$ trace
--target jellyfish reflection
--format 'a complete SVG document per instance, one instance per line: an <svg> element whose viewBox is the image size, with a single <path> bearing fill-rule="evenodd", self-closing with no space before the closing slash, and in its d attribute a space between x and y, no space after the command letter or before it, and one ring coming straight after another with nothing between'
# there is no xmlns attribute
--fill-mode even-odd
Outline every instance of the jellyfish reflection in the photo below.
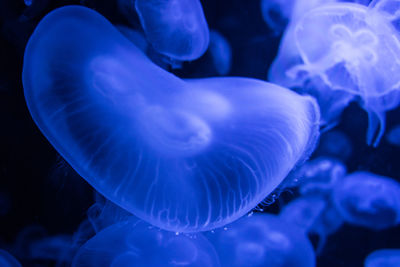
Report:
<svg viewBox="0 0 400 267"><path fill-rule="evenodd" d="M72 266L76 267L85 266L94 266L98 267L107 266L119 267L138 266L152 266L156 267L161 266L196 266L201 267L206 266L215 267L219 266L219 261L213 246L200 233L190 236L183 234L178 235L172 232L164 231L151 226L143 221L139 221L135 218L132 218L127 221L115 224L103 230L81 247L74 259Z"/></svg>
<svg viewBox="0 0 400 267"><path fill-rule="evenodd" d="M395 226L400 223L400 184L390 178L376 175L368 172L356 172L349 175L336 185L333 192L333 200L336 207L346 222L356 225L366 227L375 230L380 230Z"/></svg>
<svg viewBox="0 0 400 267"><path fill-rule="evenodd" d="M164 229L186 232L213 229L237 219L252 209L280 184L294 166L305 160L312 151L318 137L319 109L311 97L301 96L289 90L257 80L244 78L215 78L184 81L156 66L137 48L125 38L104 18L94 11L83 7L69 6L54 11L44 18L35 31L27 46L24 61L23 80L26 100L30 111L38 126L53 145L75 170L102 194L110 200L144 220Z"/></svg>
<svg viewBox="0 0 400 267"><path fill-rule="evenodd" d="M316 95L321 106L328 106L327 111L322 110L323 123L328 124L334 122L349 102L357 100L362 107L368 112L369 124L367 135L367 143L377 146L385 130L385 112L398 106L400 100L399 85L400 80L396 74L400 71L400 50L398 33L392 25L390 20L385 17L382 12L358 4L344 3L337 3L317 7L306 14L288 29L281 45L279 53L269 73L270 80L279 84L294 87L306 88L306 92ZM320 89L326 93L321 94Z"/></svg>
<svg viewBox="0 0 400 267"><path fill-rule="evenodd" d="M312 246L301 228L293 224L289 224L277 216L269 214L253 214L252 216L243 218L227 226L226 229L218 229L213 233L208 233L207 236L218 252L222 266L242 267L253 266L251 267L264 266L268 266L272 267L285 266L299 267L301 266L310 267L315 266L315 254Z"/></svg>

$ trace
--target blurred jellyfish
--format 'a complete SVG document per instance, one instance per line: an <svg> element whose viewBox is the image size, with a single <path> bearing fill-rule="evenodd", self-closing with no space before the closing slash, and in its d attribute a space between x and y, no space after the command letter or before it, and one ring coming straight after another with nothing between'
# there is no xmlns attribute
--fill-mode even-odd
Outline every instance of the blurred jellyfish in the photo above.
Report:
<svg viewBox="0 0 400 267"><path fill-rule="evenodd" d="M337 184L333 191L333 201L336 207L346 222L356 225L361 226L375 230L381 230L395 226L400 223L400 184L390 178L376 175L368 172L355 172L344 178L341 182Z"/></svg>
<svg viewBox="0 0 400 267"><path fill-rule="evenodd" d="M94 11L83 7L69 6L54 11L45 17L34 32L27 46L24 59L23 81L28 107L37 125L52 144L74 169L105 197L142 219L164 229L181 232L207 230L222 226L239 218L251 210L281 183L293 167L307 159L314 148L319 135L319 109L312 97L299 95L287 89L257 80L244 78L214 78L183 81L153 64L141 51L125 38L103 17Z"/></svg>
<svg viewBox="0 0 400 267"><path fill-rule="evenodd" d="M315 266L315 254L312 246L301 228L286 222L277 216L269 214L254 214L251 216L245 217L229 225L224 229L217 229L212 233L208 233L207 236L216 249L219 255L222 266L241 267L253 267L262 266L277 267L285 266L298 267L302 266L309 267Z"/></svg>
<svg viewBox="0 0 400 267"><path fill-rule="evenodd" d="M193 60L199 58L207 49L209 42L209 32L207 23L203 13L202 7L199 0L136 0L135 5L139 18L148 40L157 51L172 58L180 60Z"/></svg>
<svg viewBox="0 0 400 267"><path fill-rule="evenodd" d="M306 162L300 169L299 180L296 186L298 186L299 190L302 195L313 194L321 193L327 195L332 191L334 187L346 174L346 169L345 165L341 162L337 160L329 158L324 157L320 157L310 161Z"/></svg>
<svg viewBox="0 0 400 267"><path fill-rule="evenodd" d="M331 202L329 196L331 195L315 194L308 194L300 197L292 201L282 209L279 215L283 220L299 227L304 232L308 234L314 234L318 236L317 252L321 252L326 242L328 236L336 232L343 224L343 219Z"/></svg>
<svg viewBox="0 0 400 267"><path fill-rule="evenodd" d="M346 134L341 131L337 130L332 130L334 131L329 131L322 134L319 143L316 153L317 155L330 157L345 161L349 159L352 153L353 148L352 147L352 143L350 139Z"/></svg>
<svg viewBox="0 0 400 267"><path fill-rule="evenodd" d="M261 0L261 10L263 18L266 24L277 34L283 32L290 20L292 13L292 11L295 0Z"/></svg>
<svg viewBox="0 0 400 267"><path fill-rule="evenodd" d="M192 236L165 231L153 227L142 221L133 218L124 222L115 224L103 230L81 247L73 261L72 267L89 266L93 266L97 267L108 266L116 267L141 266L155 267L162 266L196 266L200 267L207 266L219 266L219 259L213 247L206 238L199 233Z"/></svg>
<svg viewBox="0 0 400 267"><path fill-rule="evenodd" d="M277 34L279 34L283 32L288 24L298 19L310 10L321 5L336 2L336 0L261 0L261 9L263 18L266 24Z"/></svg>
<svg viewBox="0 0 400 267"><path fill-rule="evenodd" d="M232 52L231 47L229 43L223 35L213 29L210 33L210 39L209 50L216 70L219 75L226 75L230 72L232 61Z"/></svg>
<svg viewBox="0 0 400 267"><path fill-rule="evenodd" d="M46 237L47 233L43 226L37 225L30 225L25 227L18 233L18 234L12 248L13 254L18 258L22 260L27 259L29 259L30 251L30 245L34 242L41 239Z"/></svg>
<svg viewBox="0 0 400 267"><path fill-rule="evenodd" d="M5 267L22 267L22 266L15 257L14 257L9 253L6 251L2 249L0 249L0 266Z"/></svg>
<svg viewBox="0 0 400 267"><path fill-rule="evenodd" d="M278 84L290 87L304 89L305 93L315 95L321 107L328 107L321 110L322 122L327 125L336 123L337 118L350 101L356 100L368 113L369 124L367 134L367 143L376 146L379 142L385 130L385 112L398 106L400 100L398 72L400 71L400 38L398 33L392 25L390 20L379 11L359 4L347 3L338 3L321 6L313 9L298 20L285 33L278 55L269 72L269 79Z"/></svg>
<svg viewBox="0 0 400 267"><path fill-rule="evenodd" d="M364 265L364 267L391 267L400 266L400 249L381 249L373 252L369 254L365 260Z"/></svg>
<svg viewBox="0 0 400 267"><path fill-rule="evenodd" d="M387 141L391 144L395 146L400 146L400 125L396 125L398 126L393 127L389 132L386 137Z"/></svg>
<svg viewBox="0 0 400 267"><path fill-rule="evenodd" d="M49 261L56 262L60 264L65 263L71 263L70 261L74 254L76 248L73 245L72 241L72 237L68 235L59 235L55 236L50 236L39 239L34 241L30 243L28 253L25 257L31 260Z"/></svg>

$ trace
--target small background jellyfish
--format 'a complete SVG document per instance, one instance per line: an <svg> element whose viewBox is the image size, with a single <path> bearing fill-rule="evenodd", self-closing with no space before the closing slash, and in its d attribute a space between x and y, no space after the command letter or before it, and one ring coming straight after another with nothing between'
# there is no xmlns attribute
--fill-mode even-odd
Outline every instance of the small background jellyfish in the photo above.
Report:
<svg viewBox="0 0 400 267"><path fill-rule="evenodd" d="M230 72L232 61L232 53L231 48L229 43L224 36L217 31L213 30L210 33L210 43L208 49L211 55L213 63L214 63L214 67L219 75L226 75Z"/></svg>
<svg viewBox="0 0 400 267"><path fill-rule="evenodd" d="M293 224L288 224L282 219L275 215L269 214L253 214L252 216L244 217L237 221L228 225L223 229L219 229L207 234L207 236L216 249L220 258L222 266L238 266L243 267L250 266L254 267L261 266L269 266L273 267L284 266L304 266L310 267L315 266L315 254L312 246L301 228Z"/></svg>
<svg viewBox="0 0 400 267"><path fill-rule="evenodd" d="M155 65L132 43L125 38L103 17L94 11L83 7L72 6L60 8L45 17L36 29L27 46L24 61L23 79L28 107L37 125L56 149L78 173L107 198L145 221L164 229L181 232L203 231L218 227L237 219L251 210L279 185L295 165L303 163L313 150L319 135L318 125L319 113L318 107L311 97L299 95L287 89L254 79L238 78L218 78L182 80Z"/></svg>
<svg viewBox="0 0 400 267"><path fill-rule="evenodd" d="M207 23L204 16L202 7L199 0L135 0L135 7L140 19L141 24L150 43L157 51L174 59L181 60L193 60L199 58L207 49L209 42L209 32Z"/></svg>
<svg viewBox="0 0 400 267"><path fill-rule="evenodd" d="M368 113L369 124L367 134L367 143L377 146L385 130L385 112L398 106L400 99L399 87L396 73L400 70L399 61L399 34L382 12L359 4L341 3L320 6L311 10L298 20L287 30L283 39L278 56L269 72L269 79L274 82L291 87L304 88L305 93L315 95L322 109L322 122L330 127L335 124L343 109L352 101L357 101Z"/></svg>
<svg viewBox="0 0 400 267"><path fill-rule="evenodd" d="M387 133L386 138L389 143L395 146L400 146L400 126L398 125L394 127Z"/></svg>
<svg viewBox="0 0 400 267"><path fill-rule="evenodd" d="M396 226L400 223L400 184L390 178L380 176L366 172L355 172L345 177L341 182L336 184L332 196L335 206L346 222L356 225L379 231L385 229Z"/></svg>
<svg viewBox="0 0 400 267"><path fill-rule="evenodd" d="M197 266L199 267L204 266L216 267L220 266L218 257L213 247L203 235L199 233L192 236L165 231L156 228L134 218L129 219L129 220L112 225L98 233L91 239L81 247L74 259L72 266L76 267L85 266L113 266L117 267L128 266Z"/></svg>
<svg viewBox="0 0 400 267"><path fill-rule="evenodd" d="M316 156L329 157L337 159L345 162L351 157L353 150L353 146L349 137L343 132L339 130L328 131L323 133L320 138L318 147L315 153Z"/></svg>
<svg viewBox="0 0 400 267"><path fill-rule="evenodd" d="M381 249L375 251L368 255L366 259L365 258L364 266L367 267L383 267L400 266L400 249Z"/></svg>

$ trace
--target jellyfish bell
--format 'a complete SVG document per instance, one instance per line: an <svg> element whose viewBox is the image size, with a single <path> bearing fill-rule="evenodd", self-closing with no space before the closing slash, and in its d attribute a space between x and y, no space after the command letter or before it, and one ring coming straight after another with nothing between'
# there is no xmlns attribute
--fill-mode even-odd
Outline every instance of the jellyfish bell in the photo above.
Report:
<svg viewBox="0 0 400 267"><path fill-rule="evenodd" d="M120 267L127 266L199 266L197 267L205 266L216 267L220 266L218 257L213 247L203 235L199 233L194 235L176 234L172 232L161 230L135 218L130 218L129 220L111 225L98 233L81 247L74 258L72 266L76 267L83 266L95 266L99 267L106 266Z"/></svg>
<svg viewBox="0 0 400 267"><path fill-rule="evenodd" d="M335 206L346 222L356 225L375 230L381 230L396 226L400 223L400 184L390 178L376 175L368 172L355 172L345 177L342 182L337 184L333 191L332 199Z"/></svg>
<svg viewBox="0 0 400 267"><path fill-rule="evenodd" d="M400 266L400 249L381 249L374 251L368 255L364 262L364 267L383 267Z"/></svg>
<svg viewBox="0 0 400 267"><path fill-rule="evenodd" d="M399 90L400 81L396 74L400 69L400 54L399 35L391 23L382 13L363 5L350 3L334 3L320 6L311 10L301 17L288 32L282 43L279 54L270 71L270 79L281 84L288 84L292 87L301 87L310 80L319 79L315 89L318 93L319 88L324 88L328 93L345 92L344 96L339 97L337 101L341 104L336 108L338 115L350 101L357 100L368 113L369 119L369 127L367 133L367 143L376 146L384 133L385 123L385 112L398 106L400 101ZM319 95L320 105L333 105L327 98Z"/></svg>
<svg viewBox="0 0 400 267"><path fill-rule="evenodd" d="M250 266L254 267L261 266L269 266L273 267L284 266L315 266L315 254L312 246L302 229L293 224L287 223L279 217L271 214L252 214L254 215L242 218L229 225L224 229L217 229L212 233L207 233L207 237L215 247L220 258L221 266L239 266L243 267Z"/></svg>
<svg viewBox="0 0 400 267"><path fill-rule="evenodd" d="M319 108L311 97L299 95L287 89L254 79L242 78L218 78L182 80L153 64L150 60L103 17L94 11L83 7L71 6L54 10L41 21L27 45L24 60L23 81L27 105L37 125L51 143L73 168L98 191L111 201L142 219L161 228L177 232L203 231L222 226L239 218L251 210L279 185L295 165L303 162L311 154L319 135Z"/></svg>
<svg viewBox="0 0 400 267"><path fill-rule="evenodd" d="M199 58L207 49L209 42L209 29L203 13L203 9L199 0L135 0L135 7L147 38L153 47L159 52L172 58L180 60L193 60Z"/></svg>

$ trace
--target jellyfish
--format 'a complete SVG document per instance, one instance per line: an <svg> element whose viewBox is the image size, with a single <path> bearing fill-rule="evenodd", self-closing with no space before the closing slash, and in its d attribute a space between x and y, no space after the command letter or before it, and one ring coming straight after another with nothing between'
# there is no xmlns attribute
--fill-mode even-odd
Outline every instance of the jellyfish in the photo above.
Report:
<svg viewBox="0 0 400 267"><path fill-rule="evenodd" d="M364 267L389 267L400 266L400 249L381 249L374 251L367 256L364 263Z"/></svg>
<svg viewBox="0 0 400 267"><path fill-rule="evenodd" d="M330 200L330 194L306 194L290 202L282 210L279 215L282 220L295 225L301 229L306 234L313 234L318 237L317 252L321 252L326 242L328 236L333 234L342 226L344 221Z"/></svg>
<svg viewBox="0 0 400 267"><path fill-rule="evenodd" d="M391 144L395 146L400 146L400 126L398 125L394 127L389 131L389 132L386 137L387 141Z"/></svg>
<svg viewBox="0 0 400 267"><path fill-rule="evenodd" d="M299 173L299 178L297 183L295 184L299 189L300 194L304 195L313 194L320 194L329 195L337 183L341 181L345 177L346 173L346 166L341 162L332 158L322 157L317 158L307 162L300 168Z"/></svg>
<svg viewBox="0 0 400 267"><path fill-rule="evenodd" d="M353 150L351 141L349 137L343 132L338 130L332 130L334 131L329 131L322 134L319 143L316 153L318 155L331 157L340 160L344 161L348 160L351 155Z"/></svg>
<svg viewBox="0 0 400 267"><path fill-rule="evenodd" d="M208 48L210 53L216 70L219 75L226 75L230 72L232 61L232 52L231 47L229 43L224 36L217 31L213 30L210 33L210 43Z"/></svg>
<svg viewBox="0 0 400 267"><path fill-rule="evenodd" d="M31 260L49 261L61 263L62 262L66 263L70 261L71 257L73 257L75 251L75 247L73 246L72 237L68 235L58 235L54 236L48 236L34 241L29 244L29 248L28 253L26 257Z"/></svg>
<svg viewBox="0 0 400 267"><path fill-rule="evenodd" d="M199 0L136 0L135 5L136 10L139 16L140 21L148 40L155 49L160 53L175 59L184 61L198 59L206 50L209 43L209 32L207 23L203 13L202 7Z"/></svg>
<svg viewBox="0 0 400 267"><path fill-rule="evenodd" d="M332 2L336 2L338 0L261 0L261 9L263 18L265 22L276 34L280 34L284 31L288 24L296 20L309 10L323 4L327 4Z"/></svg>
<svg viewBox="0 0 400 267"><path fill-rule="evenodd" d="M335 187L332 194L333 202L339 212L346 222L356 225L379 231L385 229L396 226L400 223L400 184L390 178L376 175L368 172L356 172L347 176L339 183Z"/></svg>
<svg viewBox="0 0 400 267"><path fill-rule="evenodd" d="M377 146L385 130L385 112L397 107L400 101L399 84L397 74L400 70L400 54L399 35L389 19L379 9L358 4L350 3L335 3L320 6L308 12L288 28L282 41L278 55L269 72L269 80L281 85L294 88L316 97L321 107L322 124L329 126L336 123L343 109L352 101L357 101L368 114L367 144Z"/></svg>
<svg viewBox="0 0 400 267"><path fill-rule="evenodd" d="M207 237L214 246L220 258L221 266L242 267L250 267L265 266L274 267L289 266L298 267L302 266L309 267L315 266L315 254L312 246L302 229L293 224L287 223L278 216L270 214L254 214L251 216L245 217L229 225L224 229L218 229L213 232L207 233Z"/></svg>
<svg viewBox="0 0 400 267"><path fill-rule="evenodd" d="M135 218L131 218L130 220L112 225L106 228L97 234L81 247L74 258L72 267L89 266L94 266L98 267L107 266L117 267L140 266L152 266L156 267L161 266L197 266L201 267L206 266L215 267L220 266L218 257L213 247L203 235L199 233L194 235L178 234L171 232L158 229L146 223Z"/></svg>
<svg viewBox="0 0 400 267"><path fill-rule="evenodd" d="M261 0L261 8L262 16L266 24L277 34L283 32L290 20L291 15L293 7L295 0Z"/></svg>
<svg viewBox="0 0 400 267"><path fill-rule="evenodd" d="M0 266L5 267L22 267L22 266L18 261L16 258L6 251L2 249L0 249Z"/></svg>
<svg viewBox="0 0 400 267"><path fill-rule="evenodd" d="M203 231L222 226L239 218L251 210L279 185L295 166L305 161L314 148L319 135L319 110L315 101L309 96L301 96L287 89L255 79L227 77L202 79L182 80L155 65L132 43L125 38L103 17L93 10L77 6L68 6L53 11L40 22L27 45L24 58L23 81L26 102L34 120L47 139L74 169L99 192L113 202L141 219L166 230L181 232Z"/></svg>

